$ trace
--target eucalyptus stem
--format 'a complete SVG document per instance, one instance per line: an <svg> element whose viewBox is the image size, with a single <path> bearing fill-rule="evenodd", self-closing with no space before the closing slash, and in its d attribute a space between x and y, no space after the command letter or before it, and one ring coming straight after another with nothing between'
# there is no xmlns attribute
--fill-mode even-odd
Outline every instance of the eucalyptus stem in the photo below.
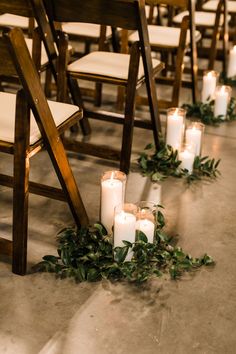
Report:
<svg viewBox="0 0 236 354"><path fill-rule="evenodd" d="M214 115L214 100L210 100L206 102L198 102L194 104L183 104L182 108L186 109L186 116L191 119L193 117L194 119L198 119L203 123L207 125L217 125L224 122L231 121L236 119L235 109L236 105L236 101L234 97L231 97L230 101L228 105L226 117L220 115L216 117Z"/></svg>
<svg viewBox="0 0 236 354"><path fill-rule="evenodd" d="M165 273L169 273L172 279L178 279L185 271L192 271L204 265L206 266L215 264L213 259L206 254L198 258L193 258L179 247L174 246L172 243L173 239L164 232L165 219L159 205L158 207L155 236L153 243L149 243L145 234L139 231L136 236L136 240L133 244L125 240L127 235L124 235L123 246L113 249L112 241L102 224L96 223L93 227L76 229L68 228L63 230L58 234L57 241L58 245L57 256L51 255L44 256L42 261L34 268L38 271L52 272L61 278L70 277L74 278L77 282L90 281L98 281L103 279L118 280L127 280L131 282L142 283L153 277L159 277ZM129 250L133 250L133 256L131 261L126 261L126 257Z"/></svg>
<svg viewBox="0 0 236 354"><path fill-rule="evenodd" d="M147 145L144 152L140 154L140 156L138 159L138 164L141 171L142 175L151 177L152 182L156 182L161 181L170 176L181 178L185 178L188 183L205 178L215 179L220 173L218 169L219 164L220 160L211 159L207 156L202 157L198 156L195 157L193 165L193 170L190 174L188 170L181 168L181 162L178 158L178 153L171 146L167 145L162 141L159 151L155 151L152 144Z"/></svg>

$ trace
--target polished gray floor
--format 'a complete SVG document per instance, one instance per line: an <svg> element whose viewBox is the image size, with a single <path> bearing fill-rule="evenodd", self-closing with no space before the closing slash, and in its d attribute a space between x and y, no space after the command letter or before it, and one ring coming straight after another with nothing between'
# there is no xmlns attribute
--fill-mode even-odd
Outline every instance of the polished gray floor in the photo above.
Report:
<svg viewBox="0 0 236 354"><path fill-rule="evenodd" d="M178 244L195 257L207 252L216 260L216 266L212 269L205 268L193 274L186 275L179 281L171 281L168 276L154 280L141 287L120 283L111 284L110 282L76 284L71 280L56 280L53 274L31 273L31 266L41 260L42 255L56 253L55 235L61 228L74 224L66 204L35 196L30 197L28 261L28 274L23 277L12 275L10 261L4 257L0 257L0 353L15 354L142 354L223 354L234 354L236 350L236 191L235 183L236 179L236 122L223 124L219 127L207 127L204 142L203 154L222 159L220 166L222 174L215 182L200 182L188 187L183 181L171 178L161 183L162 197L167 223L167 231L178 238ZM99 214L100 175L106 170L116 168L116 164L90 157L69 154L70 161L91 221L97 221ZM150 131L135 129L132 166L127 189L127 201L142 200L146 193L151 194L153 198L157 197L158 189L150 184L148 180L140 176L136 168L136 161L138 154L153 139ZM42 152L32 160L31 179L47 182L57 185L57 181L46 152ZM0 187L0 224L1 236L11 238L11 192L6 188ZM120 138L120 128L103 122L94 124L93 139L102 142L106 141L113 145L118 145ZM11 158L0 154L0 170L11 170ZM189 93L183 90L183 101L189 101Z"/></svg>

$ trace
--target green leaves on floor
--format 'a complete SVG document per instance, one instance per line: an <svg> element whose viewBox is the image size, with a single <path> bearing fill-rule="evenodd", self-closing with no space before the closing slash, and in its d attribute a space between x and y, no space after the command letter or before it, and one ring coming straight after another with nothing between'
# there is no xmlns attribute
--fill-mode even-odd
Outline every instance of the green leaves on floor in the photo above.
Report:
<svg viewBox="0 0 236 354"><path fill-rule="evenodd" d="M186 169L180 169L181 162L178 158L178 152L173 150L173 149L170 145L166 145L162 140L160 144L160 148L158 151L154 150L153 146L152 144L148 144L143 152L138 159L138 164L142 175L147 176L151 178L152 182L157 182L162 180L170 176L180 178L184 178L188 183L205 178L215 179L221 173L218 169L219 164L220 160L211 159L207 156L202 157L196 156L194 161L192 174Z"/></svg>
<svg viewBox="0 0 236 354"><path fill-rule="evenodd" d="M157 221L156 219L157 226L155 236L154 243L149 243L145 234L139 231L136 236L136 241L132 243L125 241L126 235L124 235L123 247L117 247L113 250L112 239L107 233L105 229L100 223L95 224L91 227L78 229L66 228L59 233L57 238L58 246L58 256L48 255L43 257L43 260L34 268L38 271L53 272L60 278L73 277L77 282L90 281L98 281L103 279L118 280L127 280L130 282L142 283L153 277L159 277L168 272L172 279L178 279L185 271L193 271L204 265L206 266L215 264L213 259L206 254L199 258L193 258L179 247L174 246L174 240L164 232L165 219L160 206L158 206ZM129 251L134 252L131 261L126 261L126 257Z"/></svg>
<svg viewBox="0 0 236 354"><path fill-rule="evenodd" d="M223 116L219 116L215 117L214 114L214 100L209 101L205 103L201 102L199 102L191 104L184 104L183 103L182 108L186 109L186 114L187 118L196 120L197 119L201 121L203 123L207 125L218 125L221 123L227 122L228 121L232 121L236 119L236 115L235 111L236 105L236 99L232 96L228 105L226 117Z"/></svg>

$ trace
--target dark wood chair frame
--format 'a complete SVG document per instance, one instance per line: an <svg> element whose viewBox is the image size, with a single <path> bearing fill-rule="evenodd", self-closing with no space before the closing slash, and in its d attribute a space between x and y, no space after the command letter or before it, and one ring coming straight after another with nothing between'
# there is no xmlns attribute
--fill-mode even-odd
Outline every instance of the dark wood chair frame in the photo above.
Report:
<svg viewBox="0 0 236 354"><path fill-rule="evenodd" d="M194 0L146 0L147 4L155 6L165 5L168 9L168 26L173 26L172 22L172 18L177 8L178 9L188 9L189 15L184 18L181 24L181 32L179 42L179 46L176 51L176 49L165 47L167 48L152 46L151 49L155 51L161 51L164 58L167 57L167 52L171 53L177 60L174 65L174 69L176 78L163 76L157 78L157 82L164 83L168 83L173 85L172 97L171 102L165 101L164 100L160 102L160 107L164 108L168 108L172 103L177 103L180 89L181 86L187 87L191 88L192 92L192 101L196 102L198 98L198 88L197 81L198 73L197 50L197 46L195 38L195 32L196 30L194 18L195 8L195 4ZM190 70L191 80L190 82L182 79L183 67L183 59L187 49L189 49L189 53L191 62L191 66ZM190 32L190 43L189 48L186 48L186 38L188 28ZM166 70L168 67L166 64Z"/></svg>
<svg viewBox="0 0 236 354"><path fill-rule="evenodd" d="M32 56L35 63L37 67L38 73L46 72L45 87L45 93L47 97L51 97L51 70L50 66L46 63L41 65L41 40L38 34L39 34L38 30L35 27L35 23L34 12L30 0L1 0L0 5L0 13L7 13L28 18L29 22L29 27L27 33L29 38L32 38L33 42L32 51ZM13 83L18 81L14 78L6 78L5 76L5 81ZM54 74L54 79L56 79L55 76Z"/></svg>
<svg viewBox="0 0 236 354"><path fill-rule="evenodd" d="M212 35L212 39L211 43L210 50L206 50L205 48L198 48L199 56L204 58L209 58L208 67L209 70L214 70L214 65L216 60L222 60L222 69L223 75L226 75L227 69L227 62L229 43L229 36L228 13L228 5L227 0L219 0L216 11L213 12L216 13L216 17L215 24ZM223 44L222 49L217 48L217 43L220 38L222 38L222 42ZM198 4L197 10L201 11L207 11L202 8L203 1ZM221 14L223 14L223 27L220 26L220 22ZM208 9L207 12L211 12Z"/></svg>
<svg viewBox="0 0 236 354"><path fill-rule="evenodd" d="M1 0L0 5L0 13L7 13L20 16L27 17L29 20L29 26L27 31L29 36L32 36L33 30L35 26L34 25L34 16L29 0L10 0L12 1L5 0Z"/></svg>
<svg viewBox="0 0 236 354"><path fill-rule="evenodd" d="M22 275L26 274L27 260L28 211L28 202L29 192L40 195L67 202L70 208L75 222L77 226L83 225L84 226L88 225L88 217L68 161L60 135L67 129L80 119L82 119L82 110L80 109L57 128L54 121L39 80L38 73L26 46L22 31L16 28L11 31L7 30L0 39L0 75L9 76L18 75L23 88L17 94L15 124L15 139L14 144L0 141L0 151L6 153L14 155L14 168L13 177L2 174L0 174L0 184L9 187L13 187L13 242L0 238L1 253L12 254L12 268L14 273ZM29 182L29 159L43 148L45 148L48 152L58 178L61 185L61 189L33 182ZM42 138L31 146L29 141L30 133L30 109L32 110L41 134Z"/></svg>
<svg viewBox="0 0 236 354"><path fill-rule="evenodd" d="M60 99L66 100L68 87L74 102L80 105L83 104L77 79L82 79L94 81L98 83L107 83L126 87L126 100L124 117L120 115L103 114L93 111L89 111L84 107L84 117L83 121L85 134L90 132L88 117L123 124L122 146L121 151L105 146L99 146L88 143L74 143L66 142L66 146L71 150L109 159L113 160L120 161L120 169L128 174L129 171L134 122L135 100L136 89L145 81L148 95L151 118L149 125L153 130L153 134L156 147L159 148L159 134L161 129L154 77L154 72L151 59L151 50L149 44L147 29L147 22L145 14L145 4L144 0L102 0L80 1L71 0L69 8L67 1L46 1L45 3L50 24L55 37L55 31L53 26L54 22L84 22L95 23L116 28L120 27L130 30L138 30L140 35L140 42L135 43L131 50L128 80L125 80L87 74L75 74L66 70L67 64L66 38L63 34L59 35L59 67L57 79ZM42 11L41 0L31 0L35 10L35 16L48 52L49 58L55 54L55 48L53 49L49 43L49 38L43 36L48 25L43 19L45 15ZM142 56L145 74L141 81L137 82L138 69L139 65L140 55ZM141 121L137 121L136 125L142 127L148 127ZM161 63L157 70L160 71L163 67Z"/></svg>

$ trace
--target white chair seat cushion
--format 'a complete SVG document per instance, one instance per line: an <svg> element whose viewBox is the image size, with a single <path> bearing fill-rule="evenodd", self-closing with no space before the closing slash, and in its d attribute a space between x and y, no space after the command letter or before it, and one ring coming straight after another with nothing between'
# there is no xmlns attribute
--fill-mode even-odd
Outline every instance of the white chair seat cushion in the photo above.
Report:
<svg viewBox="0 0 236 354"><path fill-rule="evenodd" d="M62 26L63 31L67 33L69 35L76 35L89 37L94 38L99 38L100 34L100 25L95 24L83 23L72 23L68 22L70 23L63 23ZM112 35L111 28L109 25L106 30L106 36L109 37Z"/></svg>
<svg viewBox="0 0 236 354"><path fill-rule="evenodd" d="M48 60L48 57L43 43L42 41L41 48L41 65L43 65L47 64ZM33 43L32 39L28 38L25 38L26 44L31 55L32 55L32 49Z"/></svg>
<svg viewBox="0 0 236 354"><path fill-rule="evenodd" d="M152 25L148 25L148 31L150 44L151 46L170 47L176 48L179 44L180 28L170 27ZM134 31L129 37L129 41L132 42L139 40L139 35L137 31ZM186 45L190 44L190 34L189 29L187 33ZM200 39L202 34L198 31L195 32L196 37L196 41Z"/></svg>
<svg viewBox="0 0 236 354"><path fill-rule="evenodd" d="M125 54L109 52L96 51L88 54L72 63L68 66L68 70L71 72L83 73L108 77L126 80L128 79L128 73L130 56L129 54ZM138 79L141 79L144 75L144 70L142 60L140 60ZM154 58L152 59L153 67L155 67L160 64L160 61Z"/></svg>
<svg viewBox="0 0 236 354"><path fill-rule="evenodd" d="M220 0L210 0L203 4L203 9L206 10L212 11L216 11L219 1ZM228 12L231 13L236 13L236 1L231 1L229 0L228 3Z"/></svg>
<svg viewBox="0 0 236 354"><path fill-rule="evenodd" d="M29 25L29 18L22 16L15 15L6 13L1 15L0 16L0 25L2 26L6 26L19 27L23 29L27 29Z"/></svg>
<svg viewBox="0 0 236 354"><path fill-rule="evenodd" d="M15 115L16 95L11 93L0 92L0 105L1 109L0 114L0 140L10 143L14 143L14 137ZM49 106L56 125L57 127L78 111L78 107L74 105L61 103L53 101L48 101ZM38 126L35 120L32 112L31 111L30 134L30 143L31 145L38 141L41 137L41 134L38 128Z"/></svg>
<svg viewBox="0 0 236 354"><path fill-rule="evenodd" d="M209 27L213 27L215 23L215 13L208 12L202 11L195 11L195 20L196 26L202 26ZM173 17L173 22L179 24L182 22L183 17L188 15L189 13L188 11L184 11ZM222 13L220 20L220 25L223 25L223 15ZM230 15L228 18L230 19Z"/></svg>

